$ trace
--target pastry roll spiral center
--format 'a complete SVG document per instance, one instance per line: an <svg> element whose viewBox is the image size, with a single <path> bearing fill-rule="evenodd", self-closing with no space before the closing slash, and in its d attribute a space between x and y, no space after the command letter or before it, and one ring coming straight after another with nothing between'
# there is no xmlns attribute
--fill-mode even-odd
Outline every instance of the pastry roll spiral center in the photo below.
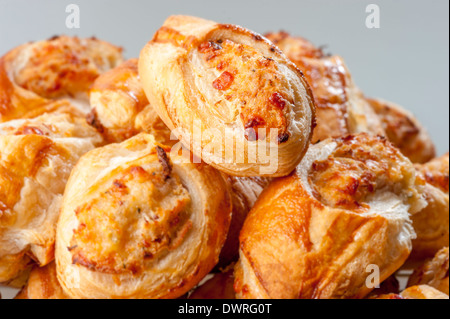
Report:
<svg viewBox="0 0 450 319"><path fill-rule="evenodd" d="M39 95L46 98L55 98L67 95L73 96L82 91L87 91L94 80L102 73L116 66L117 61L120 60L120 50L108 44L99 43L94 39L84 39L72 38L63 36L29 45L19 55L16 62L18 67L14 75L14 79L18 85Z"/></svg>
<svg viewBox="0 0 450 319"><path fill-rule="evenodd" d="M224 124L228 124L230 128L240 128L248 141L267 139L272 128L277 130L278 143L285 143L289 138L288 130L290 123L290 112L297 101L292 89L292 85L289 81L289 70L270 57L267 57L251 46L235 42L231 40L206 41L200 44L197 49L192 51L191 62L191 69L196 87L207 104L211 106L210 111Z"/></svg>
<svg viewBox="0 0 450 319"><path fill-rule="evenodd" d="M309 176L309 181L312 187L314 195L322 202L329 207L353 210L359 213L367 212L370 208L370 202L378 192L382 191L391 193L403 198L407 198L412 196L409 192L408 179L404 176L412 176L406 170L397 150L392 147L385 141L381 139L375 139L367 140L366 135L357 135L337 140L337 145L333 152L325 159L318 160L313 163Z"/></svg>
<svg viewBox="0 0 450 319"><path fill-rule="evenodd" d="M122 273L139 273L150 263L179 246L191 228L193 223L189 220L190 208L190 197L188 192L182 184L178 176L172 174L169 164L165 162L159 162L155 155L154 163L142 165L132 165L108 183L105 190L97 192L97 196L80 206L75 212L80 225L74 232L70 248L74 264L78 264L100 272L117 274Z"/></svg>

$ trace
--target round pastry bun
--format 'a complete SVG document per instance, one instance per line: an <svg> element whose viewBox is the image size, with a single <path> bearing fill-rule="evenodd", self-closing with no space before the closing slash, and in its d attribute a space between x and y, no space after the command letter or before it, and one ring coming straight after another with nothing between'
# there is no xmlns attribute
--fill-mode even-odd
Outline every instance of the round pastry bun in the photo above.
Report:
<svg viewBox="0 0 450 319"><path fill-rule="evenodd" d="M196 286L216 265L229 228L232 207L228 187L220 173L208 165L186 163L186 159L177 154L169 154L168 148L156 143L152 135L142 133L120 144L113 144L96 149L82 157L74 169L67 185L57 230L56 259L58 278L65 292L72 298L144 298L178 298Z"/></svg>
<svg viewBox="0 0 450 319"><path fill-rule="evenodd" d="M72 113L60 112L45 114L33 119L14 120L0 124L0 283L10 281L20 274L30 263L30 258L43 267L54 259L54 249L56 226L65 186L73 167L82 155L103 143L101 135L88 125L84 118Z"/></svg>
<svg viewBox="0 0 450 319"><path fill-rule="evenodd" d="M416 176L413 164L383 138L361 134L337 139L329 139L311 147L301 164L290 176L274 180L262 193L246 220L240 236L240 258L235 271L235 287L239 298L311 299L346 298L363 298L374 288L366 282L372 271L378 270L379 282L383 282L403 265L411 252L414 235L410 214L420 211L426 204L422 197L423 182Z"/></svg>
<svg viewBox="0 0 450 319"><path fill-rule="evenodd" d="M315 123L315 109L311 91L301 72L273 44L263 37L239 26L222 24L187 16L171 16L140 53L139 70L145 92L151 104L164 122L197 157L225 173L236 176L286 176L300 163L309 145Z"/></svg>
<svg viewBox="0 0 450 319"><path fill-rule="evenodd" d="M90 110L88 94L92 84L99 75L115 67L123 61L122 49L106 42L93 38L81 39L77 37L61 36L56 36L48 40L26 43L12 50L0 58L0 122L21 118L31 118L60 108L58 100L64 99L72 104L85 114Z"/></svg>

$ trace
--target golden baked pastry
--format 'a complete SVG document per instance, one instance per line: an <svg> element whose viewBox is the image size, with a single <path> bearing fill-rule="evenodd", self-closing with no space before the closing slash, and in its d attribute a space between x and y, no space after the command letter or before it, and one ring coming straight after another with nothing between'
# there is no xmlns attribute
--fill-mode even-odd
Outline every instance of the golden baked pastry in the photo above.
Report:
<svg viewBox="0 0 450 319"><path fill-rule="evenodd" d="M28 118L56 110L61 106L57 100L65 98L86 113L89 109L88 96L89 88L97 77L122 62L122 49L94 38L86 39L80 39L76 37L60 36L44 41L24 44L12 50L0 59L0 123L19 118Z"/></svg>
<svg viewBox="0 0 450 319"><path fill-rule="evenodd" d="M403 154L409 158L414 163L425 163L433 159L436 155L436 148L427 131L412 114L400 106L393 103L377 99L367 99L373 109L380 118L387 138L397 147L401 150Z"/></svg>
<svg viewBox="0 0 450 319"><path fill-rule="evenodd" d="M379 296L393 294L400 294L400 283L397 278L395 273L394 274L381 283L379 287L374 289L368 296L368 299L378 299Z"/></svg>
<svg viewBox="0 0 450 319"><path fill-rule="evenodd" d="M409 287L413 286L422 285L427 285L432 287L448 295L449 295L449 249L450 248L446 247L439 251L434 258L428 261L422 266L416 270L410 278L408 284Z"/></svg>
<svg viewBox="0 0 450 319"><path fill-rule="evenodd" d="M312 146L296 171L289 176L275 180L262 193L246 220L240 236L240 259L236 266L235 288L239 298L309 299L346 298L364 298L372 289L365 283L374 267L379 269L379 281L383 282L404 264L411 252L414 235L410 214L421 210L426 204L421 196L423 180L417 178L413 164L383 138L363 133L359 135L327 140Z"/></svg>
<svg viewBox="0 0 450 319"><path fill-rule="evenodd" d="M233 209L230 227L225 244L220 255L220 261L217 267L220 268L226 268L233 262L237 261L239 254L239 235L245 220L248 214L263 190L271 181L273 179L258 177L242 177L228 176L223 174L224 177L229 183Z"/></svg>
<svg viewBox="0 0 450 319"><path fill-rule="evenodd" d="M337 137L364 132L385 135L381 122L365 99L361 91L357 88L345 63L341 57L325 55L321 50L305 39L291 36L285 32L266 34L267 38L280 48L297 66L304 74L313 91L317 110L317 126L314 132L313 143L332 137Z"/></svg>
<svg viewBox="0 0 450 319"><path fill-rule="evenodd" d="M98 129L106 138L109 142L121 142L139 133L144 132L152 134L156 138L157 142L172 146L175 142L170 139L171 132L150 105L144 92L141 84L138 72L138 59L130 59L112 70L101 75L96 79L90 92L90 102L93 110L88 117L89 123Z"/></svg>
<svg viewBox="0 0 450 319"><path fill-rule="evenodd" d="M187 163L180 155L168 153L168 148L156 143L152 135L142 133L120 144L112 144L92 151L82 157L74 169L66 187L57 233L56 258L58 278L65 292L72 298L178 298L196 286L216 265L228 231L231 215L231 201L227 184L216 170L206 165Z"/></svg>
<svg viewBox="0 0 450 319"><path fill-rule="evenodd" d="M371 299L388 299L392 300L399 299L422 300L426 300L449 299L449 296L445 294L434 288L427 285L422 285L418 286L415 286L405 289L402 293L398 294L392 294L380 295Z"/></svg>
<svg viewBox="0 0 450 319"><path fill-rule="evenodd" d="M230 175L239 176L282 176L290 173L300 161L308 147L314 126L315 110L311 91L302 74L279 50L263 37L246 29L232 25L226 25L187 16L171 16L142 51L139 60L139 71L146 94L151 104L166 124L193 153L209 164Z"/></svg>
<svg viewBox="0 0 450 319"><path fill-rule="evenodd" d="M70 299L64 292L62 288L57 279L56 271L56 267L54 261L48 265L44 267L35 266L31 272L27 284L21 290L15 298L16 299Z"/></svg>
<svg viewBox="0 0 450 319"><path fill-rule="evenodd" d="M203 284L196 288L189 297L189 299L207 299L212 300L216 299L220 300L231 300L236 299L234 289L234 269L232 268L224 272L214 274L214 276Z"/></svg>
<svg viewBox="0 0 450 319"><path fill-rule="evenodd" d="M416 165L416 168L421 172L428 183L433 186L439 189L443 192L449 194L449 153L448 153L440 157L434 159L429 162L422 165Z"/></svg>
<svg viewBox="0 0 450 319"><path fill-rule="evenodd" d="M424 209L412 217L415 230L417 234L417 238L413 242L413 250L411 258L416 260L420 260L433 257L440 249L449 246L449 155L447 154L424 165L415 165L420 176L427 181L424 192L426 201L429 203Z"/></svg>
<svg viewBox="0 0 450 319"><path fill-rule="evenodd" d="M82 155L102 143L102 137L85 122L84 118L68 113L54 113L45 115L29 120L16 120L0 124L0 282L5 282L14 278L27 267L31 258L41 265L45 265L52 261L53 257L56 225L65 185L72 168Z"/></svg>

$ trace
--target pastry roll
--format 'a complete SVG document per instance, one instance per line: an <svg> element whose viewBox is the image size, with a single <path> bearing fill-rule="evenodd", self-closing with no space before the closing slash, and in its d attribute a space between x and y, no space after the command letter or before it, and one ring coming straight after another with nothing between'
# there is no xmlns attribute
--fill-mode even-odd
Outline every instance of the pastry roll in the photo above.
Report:
<svg viewBox="0 0 450 319"><path fill-rule="evenodd" d="M89 123L98 129L106 138L109 142L121 142L141 132L145 132L154 135L158 142L167 145L171 145L175 143L170 138L171 133L167 126L162 121L149 103L142 87L138 71L138 59L130 59L117 67L99 76L94 83L90 93L90 102L93 110L88 117Z"/></svg>
<svg viewBox="0 0 450 319"><path fill-rule="evenodd" d="M449 248L445 247L437 253L434 258L426 262L424 265L417 269L415 271L409 280L408 286L427 285L432 287L448 295L449 295Z"/></svg>
<svg viewBox="0 0 450 319"><path fill-rule="evenodd" d="M310 42L300 37L292 37L284 32L267 34L268 39L274 42L297 66L304 74L313 91L315 99L317 119L317 126L314 132L313 143L332 137L337 137L364 132L373 134L385 135L381 122L360 91L354 83L350 73L342 58L338 56L329 56L324 54L321 49L317 48Z"/></svg>
<svg viewBox="0 0 450 319"><path fill-rule="evenodd" d="M448 153L440 157L434 159L429 162L422 165L416 165L416 167L423 175L427 183L439 189L443 192L449 194L449 153Z"/></svg>
<svg viewBox="0 0 450 319"><path fill-rule="evenodd" d="M19 118L29 118L64 107L65 103L60 104L57 100L65 98L84 112L89 111L88 95L90 87L96 78L102 73L109 70L122 62L122 49L94 38L86 39L80 39L76 37L60 36L44 41L24 44L12 50L0 59L0 123Z"/></svg>
<svg viewBox="0 0 450 319"><path fill-rule="evenodd" d="M84 118L68 113L46 114L31 120L16 120L0 124L0 282L5 282L14 278L27 267L31 259L43 266L53 260L56 225L65 185L73 166L83 154L102 143L102 137L86 123Z"/></svg>
<svg viewBox="0 0 450 319"><path fill-rule="evenodd" d="M400 300L404 300L402 299L411 300L442 300L449 299L449 296L430 286L426 285L421 285L419 286L415 286L408 288L399 294L387 294L378 296L370 299L379 299Z"/></svg>
<svg viewBox="0 0 450 319"><path fill-rule="evenodd" d="M227 237L227 239L221 253L218 268L227 268L232 262L236 262L239 256L239 235L245 220L248 214L261 193L271 180L270 178L254 177L242 177L228 176L223 174L224 178L228 181L231 192L231 197L233 209L230 227Z"/></svg>
<svg viewBox="0 0 450 319"><path fill-rule="evenodd" d="M308 147L313 130L315 109L311 91L302 74L279 50L263 37L246 29L232 25L226 25L187 16L174 16L169 18L142 51L139 60L139 71L146 94L151 104L166 124L193 153L209 164L230 175L239 176L283 176L289 174L301 160Z"/></svg>
<svg viewBox="0 0 450 319"><path fill-rule="evenodd" d="M35 266L31 272L27 284L21 290L15 298L16 299L70 299L64 292L62 288L57 279L56 271L56 267L54 261L48 265L44 267Z"/></svg>
<svg viewBox="0 0 450 319"><path fill-rule="evenodd" d="M380 283L384 281L403 265L411 252L414 235L410 214L421 210L426 204L422 197L423 181L417 178L413 164L386 140L363 133L359 135L336 139L329 139L311 147L301 164L290 176L275 180L262 193L246 220L240 236L240 258L235 271L235 287L239 298L309 299L364 298L372 289L370 275L377 274Z"/></svg>
<svg viewBox="0 0 450 319"><path fill-rule="evenodd" d="M218 171L207 165L187 163L181 156L168 153L168 148L156 143L152 135L142 133L120 144L112 144L92 151L82 157L73 171L66 188L57 233L56 258L58 278L65 292L72 298L178 298L196 286L216 265L228 231L231 215L231 201L227 184Z"/></svg>
<svg viewBox="0 0 450 319"><path fill-rule="evenodd" d="M215 274L213 277L195 289L189 297L189 299L198 299L221 300L231 300L236 299L235 295L234 286L234 269L232 268L227 271Z"/></svg>
<svg viewBox="0 0 450 319"><path fill-rule="evenodd" d="M405 290L401 293L401 296L405 299L419 299L444 300L449 299L449 296L445 294L434 288L427 285L419 285L421 286L416 286L410 287Z"/></svg>
<svg viewBox="0 0 450 319"><path fill-rule="evenodd" d="M376 113L380 118L387 137L393 144L401 150L403 154L409 158L414 163L425 163L433 159L436 155L436 148L427 131L412 114L398 105L378 99L368 99L368 101Z"/></svg>
<svg viewBox="0 0 450 319"><path fill-rule="evenodd" d="M412 217L414 226L417 236L413 243L413 250L411 258L416 260L418 259L431 258L441 249L449 246L449 155L447 154L424 165L415 165L420 176L426 180L426 184L424 193L428 205L421 211Z"/></svg>

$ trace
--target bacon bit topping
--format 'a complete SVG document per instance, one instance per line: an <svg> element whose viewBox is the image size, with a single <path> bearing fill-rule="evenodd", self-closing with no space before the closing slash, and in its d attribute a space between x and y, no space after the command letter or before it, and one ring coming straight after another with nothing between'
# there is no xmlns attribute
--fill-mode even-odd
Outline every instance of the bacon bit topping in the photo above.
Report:
<svg viewBox="0 0 450 319"><path fill-rule="evenodd" d="M285 133L278 136L278 143L281 144L287 142L289 138L289 134Z"/></svg>
<svg viewBox="0 0 450 319"><path fill-rule="evenodd" d="M234 80L234 75L227 71L223 73L222 74L222 75L213 82L213 87L218 90L227 90L232 84Z"/></svg>
<svg viewBox="0 0 450 319"><path fill-rule="evenodd" d="M276 92L270 98L270 102L275 106L282 110L286 107L286 101L280 93Z"/></svg>
<svg viewBox="0 0 450 319"><path fill-rule="evenodd" d="M89 125L93 127L100 133L104 133L104 127L100 121L98 117L98 115L96 110L95 108L87 115L86 120Z"/></svg>
<svg viewBox="0 0 450 319"><path fill-rule="evenodd" d="M221 50L222 48L221 44L211 41L207 42L205 42L200 45L199 48L199 52L204 53L208 51L210 49L217 50Z"/></svg>
<svg viewBox="0 0 450 319"><path fill-rule="evenodd" d="M254 40L257 41L262 41L263 40L262 36L258 35L259 34L254 34L253 37Z"/></svg>
<svg viewBox="0 0 450 319"><path fill-rule="evenodd" d="M45 135L43 131L38 128L29 126L26 126L21 128L14 134L17 135Z"/></svg>
<svg viewBox="0 0 450 319"><path fill-rule="evenodd" d="M170 161L164 149L158 146L156 148L159 161L163 167L164 176L164 180L167 181L170 177L170 175L172 171L172 167L170 163Z"/></svg>
<svg viewBox="0 0 450 319"><path fill-rule="evenodd" d="M258 117L254 117L249 121L245 124L245 136L248 141L255 141L259 139L258 131L258 128L266 124L264 120L262 118Z"/></svg>
<svg viewBox="0 0 450 319"><path fill-rule="evenodd" d="M226 61L222 61L218 64L217 69L217 70L222 71L226 68L228 67L228 63Z"/></svg>
<svg viewBox="0 0 450 319"><path fill-rule="evenodd" d="M120 181L119 180L115 180L113 183L114 186L120 189L124 189L128 187Z"/></svg>

